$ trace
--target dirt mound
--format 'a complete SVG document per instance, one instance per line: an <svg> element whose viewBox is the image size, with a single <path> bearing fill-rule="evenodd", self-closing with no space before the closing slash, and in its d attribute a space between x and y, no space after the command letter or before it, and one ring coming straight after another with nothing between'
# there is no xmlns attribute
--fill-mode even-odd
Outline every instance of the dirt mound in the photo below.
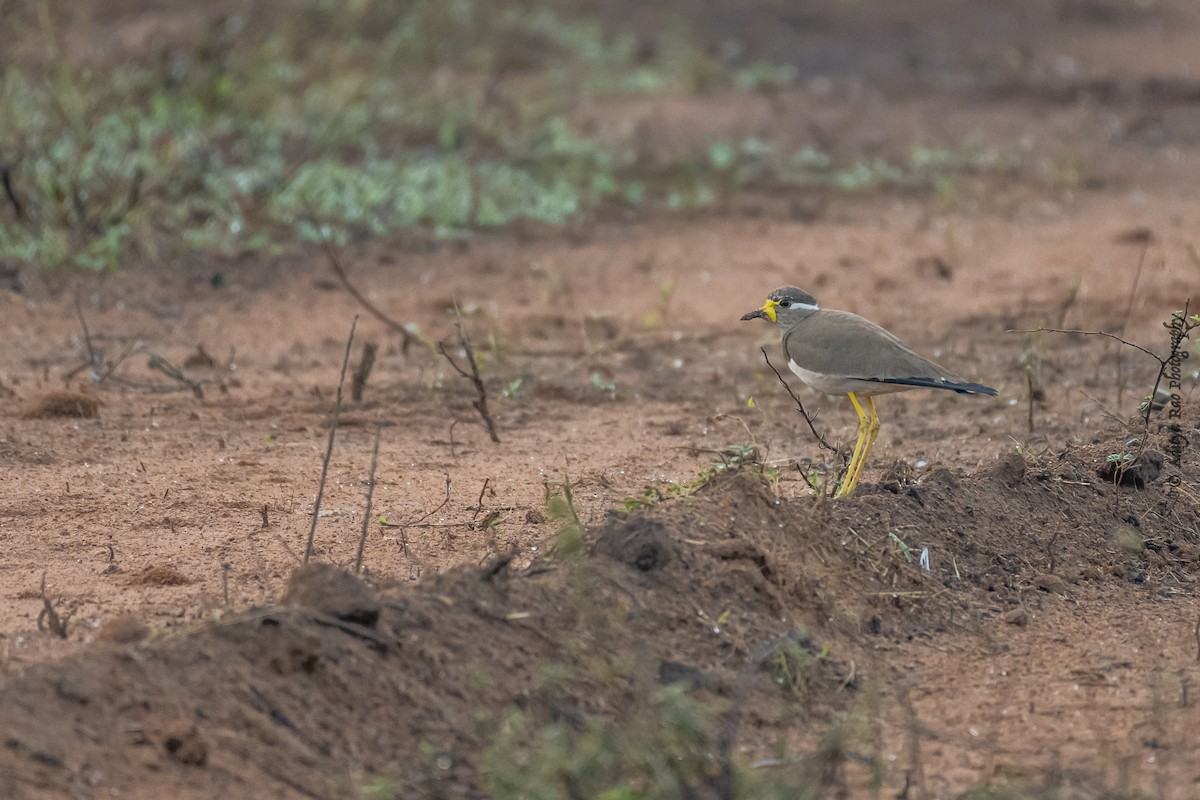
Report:
<svg viewBox="0 0 1200 800"><path fill-rule="evenodd" d="M127 583L132 586L149 586L153 587L182 586L190 584L192 580L170 565L151 565L137 572L128 579Z"/></svg>
<svg viewBox="0 0 1200 800"><path fill-rule="evenodd" d="M920 480L866 487L861 500L837 503L814 498L785 502L775 497L771 475L752 465L718 477L692 496L632 514L618 514L587 536L591 548L541 560L517 573L504 560L480 570L461 568L416 584L368 586L328 564L296 569L281 607L260 609L181 633L153 638L105 636L80 656L4 680L0 692L0 769L20 799L81 785L131 796L208 797L214 785L235 796L326 797L370 776L392 775L393 796L482 797L498 778L487 754L505 734L502 720L515 711L585 730L592 715L616 715L659 683L674 683L724 709L708 767L713 787L721 786L721 758L760 759L782 740L819 749L814 737L833 711L853 707L863 680L897 681L903 667L872 659L870 652L950 629L989 636L991 620L1022 624L1048 604L1087 586L1130 585L1150 596L1193 586L1200 571L1200 512L1161 486L1135 491L1095 479L1108 445L1094 445L1039 458L1010 456L988 472L960 479L941 469ZM839 767L812 780L853 785L881 766L877 752L830 756ZM810 736L795 733L801 715Z"/></svg>
<svg viewBox="0 0 1200 800"><path fill-rule="evenodd" d="M30 419L65 418L79 418L92 419L98 416L101 403L99 399L92 395L78 392L66 391L49 392L40 398L26 410L24 415Z"/></svg>

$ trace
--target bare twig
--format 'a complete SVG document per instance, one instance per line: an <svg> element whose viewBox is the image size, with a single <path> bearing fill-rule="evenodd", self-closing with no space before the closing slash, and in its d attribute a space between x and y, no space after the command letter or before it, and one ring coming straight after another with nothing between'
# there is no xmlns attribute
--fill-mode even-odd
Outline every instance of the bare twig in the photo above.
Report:
<svg viewBox="0 0 1200 800"><path fill-rule="evenodd" d="M1028 418L1027 420L1028 430L1031 434L1034 430L1034 407L1037 394L1032 370L1026 369L1028 400Z"/></svg>
<svg viewBox="0 0 1200 800"><path fill-rule="evenodd" d="M1121 333L1127 333L1129 321L1132 314L1137 289L1144 266L1145 258L1149 248L1151 239L1147 237L1143 243L1129 295L1129 299L1121 326ZM1122 404L1123 388L1122 351L1118 349L1116 353L1117 399L1116 403L1119 408Z"/></svg>
<svg viewBox="0 0 1200 800"><path fill-rule="evenodd" d="M1082 280L1077 279L1073 282L1069 292L1059 306L1057 319L1055 326L1062 329L1065 325L1066 317L1078 298L1079 293L1082 287Z"/></svg>
<svg viewBox="0 0 1200 800"><path fill-rule="evenodd" d="M1185 303L1183 309L1172 315L1172 320L1178 318L1179 323L1177 327L1168 322L1164 322L1163 326L1171 330L1171 348L1166 357L1158 360L1160 365L1159 371L1149 396L1144 415L1146 429L1148 431L1154 400L1168 369L1173 361L1180 356L1182 344L1200 324L1189 320L1188 313L1190 302L1190 297ZM1185 352L1182 357L1187 357Z"/></svg>
<svg viewBox="0 0 1200 800"><path fill-rule="evenodd" d="M376 474L378 455L382 429L382 423L377 421L369 475L368 489L361 533L354 569L355 575L359 574L361 568L369 524L371 518L373 494L376 483Z"/></svg>
<svg viewBox="0 0 1200 800"><path fill-rule="evenodd" d="M139 167L135 169L135 173L131 180L128 191L125 199L124 208L110 216L109 225L117 225L129 214L138 203L141 195L141 187L145 177L145 172L143 168Z"/></svg>
<svg viewBox="0 0 1200 800"><path fill-rule="evenodd" d="M489 562L479 576L483 582L489 582L506 569L509 565L519 553L518 548L514 543L506 553L502 554Z"/></svg>
<svg viewBox="0 0 1200 800"><path fill-rule="evenodd" d="M269 531L276 540L293 560L298 564L302 564L303 562L302 558L294 551L278 530L272 529Z"/></svg>
<svg viewBox="0 0 1200 800"><path fill-rule="evenodd" d="M773 372L792 398L796 405L799 413L805 420L812 433L821 447L833 453L837 453L837 449L828 444L822 435L815 429L813 417L808 414L804 408L801 401L780 373L771 362L765 348L760 348L766 362Z"/></svg>
<svg viewBox="0 0 1200 800"><path fill-rule="evenodd" d="M419 527L423 522L446 506L449 502L451 494L451 480L449 474L445 472L445 496L442 502L436 507L419 518L415 522L407 523L394 523L380 522L382 528L397 528L404 529L410 527Z"/></svg>
<svg viewBox="0 0 1200 800"><path fill-rule="evenodd" d="M313 550L315 533L316 528L335 437L343 396L343 389L353 340L358 318L357 313L354 318L346 344L330 427L326 451L324 456L321 474L306 546L302 563L307 564Z"/></svg>
<svg viewBox="0 0 1200 800"><path fill-rule="evenodd" d="M1042 327L1034 329L1008 329L1006 333L1031 333L1044 332L1107 337L1116 340L1122 344L1140 351L1161 362L1159 356L1153 352L1135 343L1126 340L1114 334L1103 331L1093 331L1074 329L1063 329Z"/></svg>
<svg viewBox="0 0 1200 800"><path fill-rule="evenodd" d="M71 614L60 616L57 612L48 598L45 591L46 573L43 572L39 590L39 594L44 606L37 617L37 626L39 631L49 631L60 638L67 639L67 624Z"/></svg>
<svg viewBox="0 0 1200 800"><path fill-rule="evenodd" d="M438 350L458 373L472 382L477 394L477 399L472 403L485 422L491 440L495 443L500 443L494 420L488 409L486 388L480 375L472 346L462 326L461 317L456 315L455 327L469 367L469 372L458 364L446 349L444 342L438 342Z"/></svg>
<svg viewBox="0 0 1200 800"><path fill-rule="evenodd" d="M198 380L191 377L163 357L147 349L137 336L129 340L115 359L106 360L104 351L98 347L86 320L80 298L77 293L75 300L75 307L87 356L84 361L65 373L63 379L69 383L81 372L88 370L91 383L101 385L109 381L131 388L159 393L167 393L185 389L190 391L198 398L203 398L205 386L211 384L213 380ZM132 356L143 352L148 354L148 369L162 373L172 380L175 385L169 385L133 380L116 374L117 369ZM230 368L228 364L223 367L226 374Z"/></svg>
<svg viewBox="0 0 1200 800"><path fill-rule="evenodd" d="M370 314L394 332L399 334L402 338L401 352L407 356L410 345L421 341L415 336L402 324L394 320L372 303L351 283L338 255L335 245L328 238L323 236L321 240L321 246L327 257L331 270L346 291Z"/></svg>
<svg viewBox="0 0 1200 800"><path fill-rule="evenodd" d="M1183 309L1172 313L1170 321L1163 322L1163 326L1171 331L1171 348L1165 357L1161 357L1148 349L1114 334L1102 331L1070 330L1051 328L1041 328L1030 330L1013 330L1007 331L1028 333L1039 332L1066 333L1106 337L1146 354L1156 361L1159 367L1155 380L1142 412L1144 427L1137 453L1123 466L1129 466L1136 462L1147 444L1151 417L1155 409L1154 401L1171 364L1181 357L1183 342L1188 339L1192 331L1200 327L1200 323L1189 318L1190 298L1185 301ZM1119 480L1120 470L1114 473L1114 481Z"/></svg>
<svg viewBox="0 0 1200 800"><path fill-rule="evenodd" d="M0 167L0 185L2 185L5 195L13 207L18 221L22 221L26 218L23 206L16 194L15 190L12 183L12 170L10 165L6 164Z"/></svg>
<svg viewBox="0 0 1200 800"><path fill-rule="evenodd" d="M358 403L362 401L365 388L374 364L378 346L372 342L365 342L362 349L360 360L356 366L352 375L351 392L351 398L353 402Z"/></svg>
<svg viewBox="0 0 1200 800"><path fill-rule="evenodd" d="M203 399L203 383L190 378L179 369L162 357L154 353L150 353L148 363L150 369L160 372L176 381L191 390L195 397Z"/></svg>
<svg viewBox="0 0 1200 800"><path fill-rule="evenodd" d="M101 358L94 348L90 332L82 308L79 292L77 290L75 298L75 307L80 324L84 340L84 344L87 351L87 363L77 368L74 372L90 367L95 375L100 366Z"/></svg>
<svg viewBox="0 0 1200 800"><path fill-rule="evenodd" d="M490 477L485 477L477 502L477 504L469 524L472 528L483 508L483 500L490 481Z"/></svg>

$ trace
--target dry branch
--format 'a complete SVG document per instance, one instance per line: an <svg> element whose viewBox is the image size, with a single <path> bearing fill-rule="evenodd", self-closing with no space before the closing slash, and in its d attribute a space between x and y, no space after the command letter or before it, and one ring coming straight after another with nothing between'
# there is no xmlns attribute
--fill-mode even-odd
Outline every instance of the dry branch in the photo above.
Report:
<svg viewBox="0 0 1200 800"><path fill-rule="evenodd" d="M360 360L356 366L352 375L351 392L351 398L353 402L358 403L362 401L365 388L374 364L378 346L372 342L365 342L362 349Z"/></svg>
<svg viewBox="0 0 1200 800"><path fill-rule="evenodd" d="M203 383L188 377L179 369L162 357L154 353L150 353L148 363L150 369L160 372L183 386L191 390L194 396L199 399L203 399Z"/></svg>
<svg viewBox="0 0 1200 800"><path fill-rule="evenodd" d="M424 521L445 507L449 502L451 494L451 480L449 474L445 472L445 496L440 504L413 522L409 523L391 523L380 521L380 527L386 528L400 529L402 537L406 528L413 527L436 527L436 524L425 524ZM465 523L451 523L450 526L454 526Z"/></svg>
<svg viewBox="0 0 1200 800"><path fill-rule="evenodd" d="M459 316L454 324L469 367L469 371L460 366L446 349L444 342L438 342L438 350L458 373L472 382L477 394L477 399L472 403L485 422L491 440L495 443L500 443L494 420L488 408L486 387L479 373L478 366L472 346L469 339L466 335Z"/></svg>
<svg viewBox="0 0 1200 800"><path fill-rule="evenodd" d="M361 534L355 563L354 574L358 575L361 568L372 510L373 493L376 485L376 474L378 457L382 428L382 423L377 421L370 468L367 494Z"/></svg>
<svg viewBox="0 0 1200 800"><path fill-rule="evenodd" d="M17 195L13 186L11 165L7 165L0 166L0 185L2 185L5 195L13 208L18 221L23 221L25 218L24 208Z"/></svg>
<svg viewBox="0 0 1200 800"><path fill-rule="evenodd" d="M407 356L410 345L421 340L415 336L402 324L391 318L371 302L351 283L338 255L334 244L324 236L321 241L322 248L326 255L331 270L343 287L365 310L395 333L399 334L402 338L401 352Z"/></svg>
<svg viewBox="0 0 1200 800"><path fill-rule="evenodd" d="M798 411L805 421L821 447L831 452L836 453L837 449L830 445L815 428L813 419L806 411L803 406L801 401L780 373L771 362L765 348L760 348L766 362L773 372L792 398L796 405Z"/></svg>
<svg viewBox="0 0 1200 800"><path fill-rule="evenodd" d="M321 474L306 546L302 563L307 564L312 553L316 528L335 437L343 396L344 384L353 340L358 318L357 313L353 320L349 335L346 343L329 433L326 452L324 456Z"/></svg>
<svg viewBox="0 0 1200 800"><path fill-rule="evenodd" d="M46 573L43 572L39 590L39 594L43 604L43 608L39 613L37 620L38 631L48 631L63 639L67 638L67 624L71 614L60 616L54 608L47 596L45 591Z"/></svg>

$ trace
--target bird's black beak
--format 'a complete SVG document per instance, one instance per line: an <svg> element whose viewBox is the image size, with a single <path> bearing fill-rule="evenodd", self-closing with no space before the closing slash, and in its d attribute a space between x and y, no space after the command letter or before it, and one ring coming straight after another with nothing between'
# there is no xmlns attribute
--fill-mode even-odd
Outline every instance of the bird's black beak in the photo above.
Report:
<svg viewBox="0 0 1200 800"><path fill-rule="evenodd" d="M760 308L745 314L741 318L742 321L746 321L759 318L764 319L768 319L766 312L761 308Z"/></svg>

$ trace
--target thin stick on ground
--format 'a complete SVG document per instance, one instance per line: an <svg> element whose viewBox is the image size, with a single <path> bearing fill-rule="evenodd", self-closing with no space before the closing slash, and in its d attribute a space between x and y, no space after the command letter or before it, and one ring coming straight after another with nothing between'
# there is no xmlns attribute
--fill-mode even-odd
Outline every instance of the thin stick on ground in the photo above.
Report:
<svg viewBox="0 0 1200 800"><path fill-rule="evenodd" d="M354 318L346 344L339 379L336 396L324 458L307 541L302 563L307 564L312 553L314 544L315 532L319 516L328 469L331 458L342 400L345 380L351 349L358 318L357 313Z"/></svg>
<svg viewBox="0 0 1200 800"><path fill-rule="evenodd" d="M85 347L87 351L87 361L86 365L81 365L80 369L84 368L91 367L94 372L99 369L101 360L98 355L94 347L90 333L82 308L81 300L78 291L75 298L75 308L80 324L84 340Z"/></svg>
<svg viewBox="0 0 1200 800"><path fill-rule="evenodd" d="M321 246L326 255L331 270L346 291L370 314L394 332L399 334L402 338L401 352L406 356L411 344L421 341L415 336L402 324L391 318L366 298L350 281L338 255L335 245L326 237L322 237Z"/></svg>
<svg viewBox="0 0 1200 800"><path fill-rule="evenodd" d="M67 625L70 614L60 616L54 608L47 596L45 588L46 582L46 573L43 571L39 591L40 597L43 603L43 607L37 618L37 626L39 631L48 631L63 639L67 638Z"/></svg>
<svg viewBox="0 0 1200 800"><path fill-rule="evenodd" d="M485 422L491 440L495 443L500 443L494 420L488 409L488 399L485 385L479 373L477 362L470 341L466 335L456 306L456 320L455 325L460 343L464 351L469 371L460 366L446 349L444 342L438 342L438 350L458 373L472 382L477 394L477 399L472 403Z"/></svg>
<svg viewBox="0 0 1200 800"><path fill-rule="evenodd" d="M474 512L469 525L472 529L476 520L483 509L483 501L490 481L490 477L485 477L485 480L482 485Z"/></svg>
<svg viewBox="0 0 1200 800"><path fill-rule="evenodd" d="M402 530L411 527L423 527L422 524L427 519L445 507L449 502L451 495L451 479L448 473L445 473L445 496L441 503L436 507L425 514L414 522L408 523L396 523L380 522L381 528L398 528ZM461 523L452 523L455 524L463 524Z"/></svg>
<svg viewBox="0 0 1200 800"><path fill-rule="evenodd" d="M833 453L837 453L837 449L830 445L819 432L815 429L814 420L805 410L801 401L780 373L771 362L765 348L760 348L766 362L792 398L796 405L798 411L805 421L821 447Z"/></svg>
<svg viewBox="0 0 1200 800"><path fill-rule="evenodd" d="M378 457L382 428L382 423L377 421L370 468L368 488L361 534L355 563L354 574L358 575L361 568L372 510L373 493L376 485L376 474Z"/></svg>
<svg viewBox="0 0 1200 800"><path fill-rule="evenodd" d="M25 216L24 208L15 191L12 180L12 172L11 165L6 164L0 167L0 185L2 185L4 193L13 208L18 221L25 221Z"/></svg>
<svg viewBox="0 0 1200 800"><path fill-rule="evenodd" d="M160 356L154 353L149 353L148 368L160 372L188 389L199 399L203 399L203 384L187 376L178 368Z"/></svg>
<svg viewBox="0 0 1200 800"><path fill-rule="evenodd" d="M366 385L373 367L378 348L374 342L365 342L362 349L360 359L352 374L351 393L352 402L358 403L362 401Z"/></svg>
<svg viewBox="0 0 1200 800"><path fill-rule="evenodd" d="M1143 243L1129 295L1129 299L1121 326L1121 330L1123 334L1128 332L1129 321L1132 313L1136 297L1136 293L1151 240L1148 236ZM1123 374L1122 351L1118 348L1116 354L1117 398L1116 406L1121 407L1123 395Z"/></svg>
<svg viewBox="0 0 1200 800"><path fill-rule="evenodd" d="M1009 333L1033 333L1044 332L1107 337L1115 340L1126 346L1136 349L1157 360L1161 361L1157 354L1138 344L1128 341L1117 335L1103 331L1092 331L1076 329L1065 329L1042 327L1033 329L1010 329L1005 331Z"/></svg>
<svg viewBox="0 0 1200 800"><path fill-rule="evenodd" d="M1171 333L1171 348L1165 357L1161 357L1149 349L1108 332L1071 329L1041 328L1030 330L1013 330L1007 331L1027 333L1039 332L1066 333L1106 337L1146 354L1157 362L1159 367L1154 383L1142 409L1144 427L1138 452L1127 464L1132 464L1145 448L1156 397L1169 368L1176 360L1186 356L1182 343L1188 340L1192 332L1200 327L1200 319L1195 316L1189 317L1190 297L1185 302L1182 309L1172 313L1170 321L1162 323Z"/></svg>

